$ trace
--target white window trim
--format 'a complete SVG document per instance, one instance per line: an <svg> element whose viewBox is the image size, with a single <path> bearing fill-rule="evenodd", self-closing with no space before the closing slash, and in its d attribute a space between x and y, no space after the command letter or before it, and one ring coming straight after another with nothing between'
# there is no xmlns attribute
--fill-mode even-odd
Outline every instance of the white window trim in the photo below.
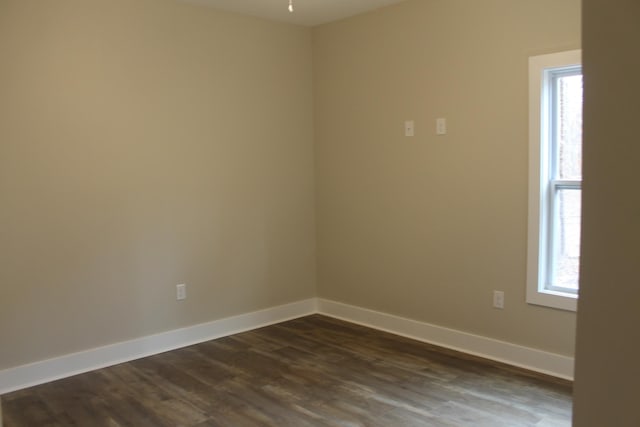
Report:
<svg viewBox="0 0 640 427"><path fill-rule="evenodd" d="M548 194L543 194L542 180L548 177L548 171L542 168L547 166L547 162L542 163L541 159L548 158L547 148L548 144L542 140L548 136L541 134L541 129L548 129L548 91L544 86L545 82L543 75L545 69L577 65L581 65L581 50L574 50L551 54L529 57L529 101L530 105L529 130L529 201L527 274L527 286L526 299L527 303L572 311L577 311L577 294L560 292L545 289L544 280L545 266L541 265L540 260L546 260L549 245L546 231L549 219L547 207Z"/></svg>

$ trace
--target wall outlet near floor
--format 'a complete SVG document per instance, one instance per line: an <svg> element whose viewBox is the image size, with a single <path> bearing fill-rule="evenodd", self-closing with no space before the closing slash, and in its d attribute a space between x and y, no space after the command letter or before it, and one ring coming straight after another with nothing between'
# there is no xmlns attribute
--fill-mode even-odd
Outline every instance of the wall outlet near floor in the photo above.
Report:
<svg viewBox="0 0 640 427"><path fill-rule="evenodd" d="M180 284L176 285L176 296L177 300L185 300L187 295L186 294L186 284Z"/></svg>
<svg viewBox="0 0 640 427"><path fill-rule="evenodd" d="M504 292L502 291L493 291L493 307L496 308L500 309L504 309Z"/></svg>

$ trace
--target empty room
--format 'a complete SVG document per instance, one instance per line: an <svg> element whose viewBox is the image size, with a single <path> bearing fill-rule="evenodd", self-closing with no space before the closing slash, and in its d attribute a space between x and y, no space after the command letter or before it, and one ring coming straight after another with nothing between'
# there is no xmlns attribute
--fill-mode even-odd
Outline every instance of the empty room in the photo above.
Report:
<svg viewBox="0 0 640 427"><path fill-rule="evenodd" d="M640 55L640 3L631 0L75 0L0 0L0 427L35 426L640 426L636 382L640 377L640 289L636 280L640 246L640 196L637 177Z"/></svg>

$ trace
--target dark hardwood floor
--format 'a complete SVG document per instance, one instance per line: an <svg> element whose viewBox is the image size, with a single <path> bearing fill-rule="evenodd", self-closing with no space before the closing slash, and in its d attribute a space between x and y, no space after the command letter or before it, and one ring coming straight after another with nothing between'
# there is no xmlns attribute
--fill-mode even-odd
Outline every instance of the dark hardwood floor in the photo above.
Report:
<svg viewBox="0 0 640 427"><path fill-rule="evenodd" d="M57 381L1 396L5 427L70 426L232 426L236 427L269 426L571 426L571 387L569 383L322 316L314 315Z"/></svg>

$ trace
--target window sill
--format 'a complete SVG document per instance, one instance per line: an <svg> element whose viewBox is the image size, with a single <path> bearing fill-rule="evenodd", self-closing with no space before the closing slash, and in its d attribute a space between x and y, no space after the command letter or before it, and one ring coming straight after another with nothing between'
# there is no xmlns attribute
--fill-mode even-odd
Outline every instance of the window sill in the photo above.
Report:
<svg viewBox="0 0 640 427"><path fill-rule="evenodd" d="M544 291L536 290L532 292L528 292L527 297L527 303L559 309L576 312L577 310L577 305L578 295L576 294L553 291L546 290Z"/></svg>

